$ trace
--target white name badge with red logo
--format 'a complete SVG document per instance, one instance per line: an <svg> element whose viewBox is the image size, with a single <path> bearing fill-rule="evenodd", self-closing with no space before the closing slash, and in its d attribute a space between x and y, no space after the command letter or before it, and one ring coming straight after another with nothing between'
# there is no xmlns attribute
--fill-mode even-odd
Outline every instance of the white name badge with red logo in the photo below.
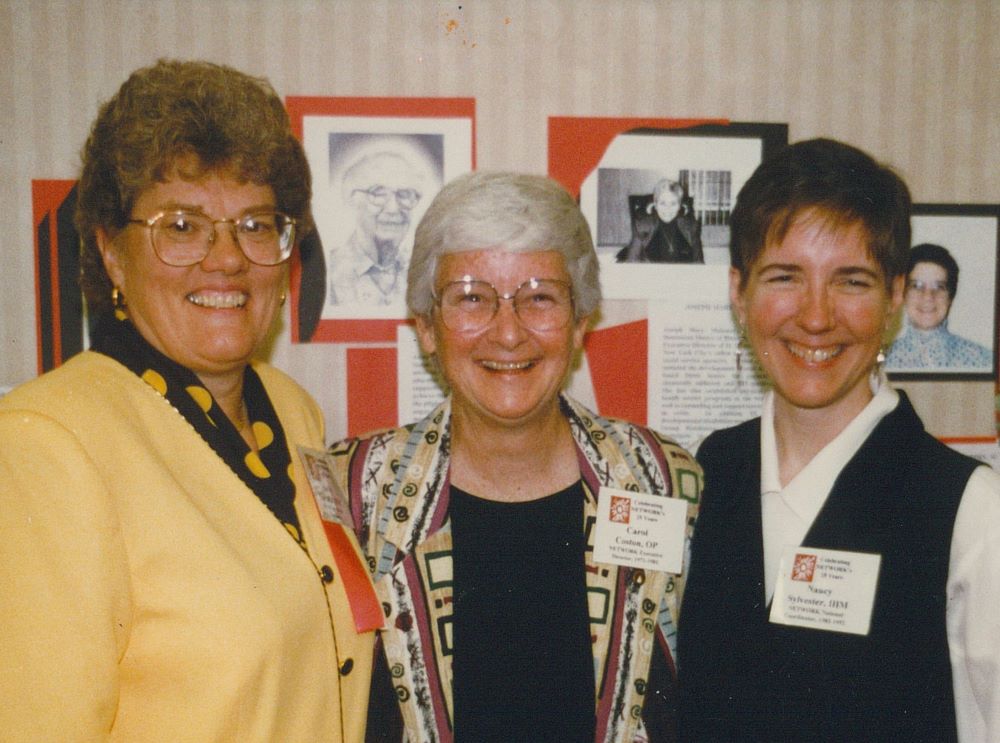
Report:
<svg viewBox="0 0 1000 743"><path fill-rule="evenodd" d="M327 452L298 445L298 452L303 463L305 471L323 520L343 525L353 530L353 523L346 497L336 486L331 463Z"/></svg>
<svg viewBox="0 0 1000 743"><path fill-rule="evenodd" d="M675 573L682 573L687 506L684 500L606 487L602 487L599 492L597 517L594 538L594 560L603 563Z"/></svg>
<svg viewBox="0 0 1000 743"><path fill-rule="evenodd" d="M769 620L774 623L814 629L864 635L868 634L878 578L881 556L874 554L791 546L783 552Z"/></svg>

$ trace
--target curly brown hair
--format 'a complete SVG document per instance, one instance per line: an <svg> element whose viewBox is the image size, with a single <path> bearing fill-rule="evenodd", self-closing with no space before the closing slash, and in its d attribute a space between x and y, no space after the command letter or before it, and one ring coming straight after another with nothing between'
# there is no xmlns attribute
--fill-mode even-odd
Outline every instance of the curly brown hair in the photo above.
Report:
<svg viewBox="0 0 1000 743"><path fill-rule="evenodd" d="M299 241L312 230L310 172L302 145L293 135L284 105L268 81L225 66L202 61L162 60L132 73L113 97L101 106L83 150L75 222L81 238L81 282L91 316L95 318L110 308L111 285L97 245L96 230L103 227L112 237L127 224L134 202L145 189L174 175L174 168L183 160L185 179L218 170L238 179L273 188L277 208L297 220Z"/></svg>

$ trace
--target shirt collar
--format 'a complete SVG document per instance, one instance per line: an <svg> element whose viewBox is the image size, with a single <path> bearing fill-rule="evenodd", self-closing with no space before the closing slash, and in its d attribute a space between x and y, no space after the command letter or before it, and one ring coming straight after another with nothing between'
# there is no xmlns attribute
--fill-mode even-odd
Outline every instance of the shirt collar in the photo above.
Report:
<svg viewBox="0 0 1000 743"><path fill-rule="evenodd" d="M382 273L397 274L401 272L404 263L398 254L391 263L386 265L381 265L375 262L372 257L366 251L361 241L356 234L352 234L347 243L349 248L348 260L354 274L359 277L369 273Z"/></svg>
<svg viewBox="0 0 1000 743"><path fill-rule="evenodd" d="M947 336L951 334L948 328L948 317L946 316L942 322L933 328L927 329L921 329L911 324L908 318L904 321L903 334L904 336L909 334L927 340Z"/></svg>
<svg viewBox="0 0 1000 743"><path fill-rule="evenodd" d="M872 382L877 388L872 399L861 412L798 473L783 489L780 484L777 450L774 428L774 391L768 391L764 397L761 420L761 494L781 493L793 510L808 523L812 522L832 488L836 478L882 419L898 405L899 395L888 383L886 376L882 374Z"/></svg>

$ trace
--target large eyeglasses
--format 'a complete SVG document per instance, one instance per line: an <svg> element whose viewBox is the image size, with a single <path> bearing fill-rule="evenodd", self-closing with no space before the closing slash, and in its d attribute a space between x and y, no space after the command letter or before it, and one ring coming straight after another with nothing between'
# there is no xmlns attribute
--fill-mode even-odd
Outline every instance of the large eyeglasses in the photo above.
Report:
<svg viewBox="0 0 1000 743"><path fill-rule="evenodd" d="M948 293L948 286L946 282L941 281L908 280L906 289L920 293L927 293L933 296L938 297Z"/></svg>
<svg viewBox="0 0 1000 743"><path fill-rule="evenodd" d="M255 264L269 266L280 264L290 257L295 241L296 221L283 213L270 211L250 213L237 219L213 219L201 213L184 211L159 212L148 219L130 219L128 223L148 226L152 248L160 260L169 266L182 267L200 263L207 256L216 237L216 224L231 225L239 246L246 258Z"/></svg>
<svg viewBox="0 0 1000 743"><path fill-rule="evenodd" d="M500 300L512 300L514 310L523 325L533 331L544 332L564 328L573 317L572 289L570 283L560 280L531 278L519 285L513 293L499 294L492 284L465 275L462 279L447 283L434 298L440 309L442 321L447 328L455 332L468 333L481 331L490 324L498 311Z"/></svg>
<svg viewBox="0 0 1000 743"><path fill-rule="evenodd" d="M421 193L415 189L411 188L392 189L381 185L377 185L364 189L356 188L351 193L364 193L369 203L374 206L384 206L387 202L390 196L394 197L400 207L406 209L411 209L417 205L421 197Z"/></svg>

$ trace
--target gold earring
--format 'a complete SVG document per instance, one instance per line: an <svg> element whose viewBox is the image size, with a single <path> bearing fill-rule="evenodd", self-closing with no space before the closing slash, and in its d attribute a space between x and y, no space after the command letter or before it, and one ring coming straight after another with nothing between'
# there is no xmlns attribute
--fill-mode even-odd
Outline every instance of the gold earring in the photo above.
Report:
<svg viewBox="0 0 1000 743"><path fill-rule="evenodd" d="M111 295L112 307L116 318L123 321L127 316L125 311L126 305L123 295L117 286L113 287Z"/></svg>
<svg viewBox="0 0 1000 743"><path fill-rule="evenodd" d="M279 306L283 307L285 305L287 297L285 292L283 290L282 292L279 301L280 302Z"/></svg>

